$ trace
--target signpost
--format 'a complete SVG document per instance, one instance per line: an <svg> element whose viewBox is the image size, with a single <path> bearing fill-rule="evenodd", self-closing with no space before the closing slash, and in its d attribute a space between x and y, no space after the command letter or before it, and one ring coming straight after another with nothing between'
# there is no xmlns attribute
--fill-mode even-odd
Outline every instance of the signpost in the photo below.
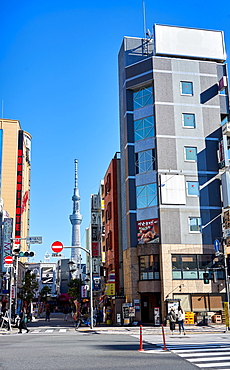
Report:
<svg viewBox="0 0 230 370"><path fill-rule="evenodd" d="M9 267L13 266L13 257L11 256L6 256L4 259L4 267Z"/></svg>
<svg viewBox="0 0 230 370"><path fill-rule="evenodd" d="M42 237L40 236L34 236L32 237L26 237L26 243L29 244L42 244Z"/></svg>
<svg viewBox="0 0 230 370"><path fill-rule="evenodd" d="M63 244L59 241L56 241L52 243L51 248L54 253L58 253L62 252L63 248L64 248Z"/></svg>
<svg viewBox="0 0 230 370"><path fill-rule="evenodd" d="M216 252L219 252L220 248L220 243L218 239L217 238L214 242L214 248Z"/></svg>

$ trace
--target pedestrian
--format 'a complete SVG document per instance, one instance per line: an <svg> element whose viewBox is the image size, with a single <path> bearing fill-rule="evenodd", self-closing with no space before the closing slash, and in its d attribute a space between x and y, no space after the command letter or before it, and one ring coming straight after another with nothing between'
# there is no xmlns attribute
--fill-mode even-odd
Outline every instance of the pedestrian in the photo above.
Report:
<svg viewBox="0 0 230 370"><path fill-rule="evenodd" d="M50 309L49 305L47 305L46 310L46 317L45 321L49 321L50 323Z"/></svg>
<svg viewBox="0 0 230 370"><path fill-rule="evenodd" d="M179 306L178 309L178 319L179 331L180 335L183 329L184 336L186 334L185 331L184 325L185 315L183 310L181 306Z"/></svg>
<svg viewBox="0 0 230 370"><path fill-rule="evenodd" d="M170 324L170 329L173 335L174 329L175 331L175 326L177 318L175 312L173 308L171 308L171 310L168 315L168 319Z"/></svg>
<svg viewBox="0 0 230 370"><path fill-rule="evenodd" d="M22 333L22 329L26 330L27 334L29 332L29 328L28 330L26 323L27 319L26 315L26 311L25 309L21 309L19 316L20 317L19 326L19 332L17 333Z"/></svg>
<svg viewBox="0 0 230 370"><path fill-rule="evenodd" d="M68 321L68 315L69 311L67 307L64 307L63 313L64 315L64 321Z"/></svg>

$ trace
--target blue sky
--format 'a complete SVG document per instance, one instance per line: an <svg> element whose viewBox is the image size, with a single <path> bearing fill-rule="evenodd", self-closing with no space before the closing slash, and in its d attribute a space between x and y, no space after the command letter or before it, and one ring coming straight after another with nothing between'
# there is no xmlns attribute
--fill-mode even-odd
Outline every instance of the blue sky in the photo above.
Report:
<svg viewBox="0 0 230 370"><path fill-rule="evenodd" d="M117 57L123 36L132 36L143 37L143 17L141 0L94 1L80 2L76 0L2 0L0 8L0 102L4 100L4 118L17 119L21 122L22 129L28 131L32 136L31 209L30 218L30 236L43 236L43 244L32 247L37 256L29 261L41 261L46 251L51 252L52 241L59 240L65 245L71 245L71 227L69 216L72 212L72 200L74 181L74 158L79 160L79 183L83 220L81 228L82 246L85 246L84 230L89 224L90 194L98 192L100 181L103 177L112 158L119 149L118 88ZM230 50L230 4L224 1L224 8L217 8L218 4L213 1L195 1L186 3L178 0L172 1L156 2L145 0L146 24L150 31L154 23L222 30L225 32L226 51ZM70 257L70 250L65 250L65 256Z"/></svg>

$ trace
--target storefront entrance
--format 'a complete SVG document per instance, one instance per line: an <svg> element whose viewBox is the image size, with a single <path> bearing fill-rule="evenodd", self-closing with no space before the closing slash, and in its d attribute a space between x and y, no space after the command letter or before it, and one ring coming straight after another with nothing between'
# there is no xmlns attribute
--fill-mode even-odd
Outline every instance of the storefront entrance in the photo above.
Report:
<svg viewBox="0 0 230 370"><path fill-rule="evenodd" d="M156 320L154 315L156 311L156 307L160 313L161 312L160 305L160 293L144 293L142 294L141 295L141 320L143 324L150 324L154 325Z"/></svg>

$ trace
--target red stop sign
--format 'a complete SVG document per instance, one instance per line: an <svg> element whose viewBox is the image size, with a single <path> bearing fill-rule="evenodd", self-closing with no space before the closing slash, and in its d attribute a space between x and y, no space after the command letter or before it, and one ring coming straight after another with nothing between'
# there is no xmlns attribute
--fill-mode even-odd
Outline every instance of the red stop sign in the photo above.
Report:
<svg viewBox="0 0 230 370"><path fill-rule="evenodd" d="M56 253L60 253L63 249L64 248L63 244L59 241L56 241L52 243L51 247L52 251Z"/></svg>
<svg viewBox="0 0 230 370"><path fill-rule="evenodd" d="M11 256L6 256L4 259L4 263L7 264L12 264L13 262L13 257Z"/></svg>

